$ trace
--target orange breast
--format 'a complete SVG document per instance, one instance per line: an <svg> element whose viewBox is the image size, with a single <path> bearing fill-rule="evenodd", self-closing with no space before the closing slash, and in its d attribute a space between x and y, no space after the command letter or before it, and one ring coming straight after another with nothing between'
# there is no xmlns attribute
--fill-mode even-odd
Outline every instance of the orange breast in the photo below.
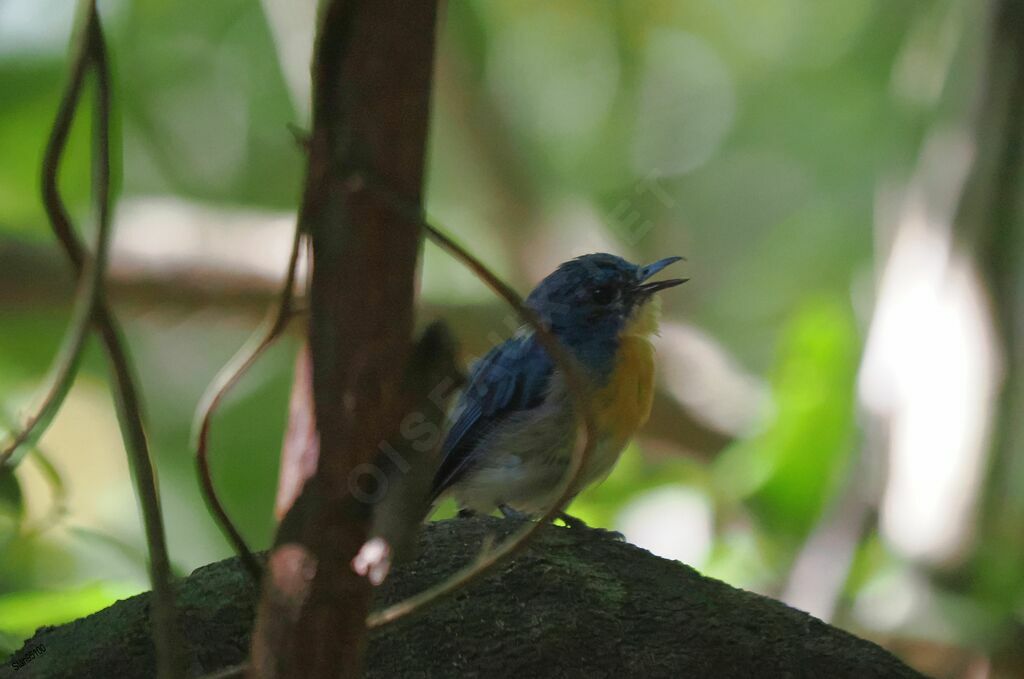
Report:
<svg viewBox="0 0 1024 679"><path fill-rule="evenodd" d="M615 367L608 383L598 391L595 397L595 414L601 434L623 445L649 417L653 396L654 368L653 346L645 337L634 335L626 335L621 338Z"/></svg>

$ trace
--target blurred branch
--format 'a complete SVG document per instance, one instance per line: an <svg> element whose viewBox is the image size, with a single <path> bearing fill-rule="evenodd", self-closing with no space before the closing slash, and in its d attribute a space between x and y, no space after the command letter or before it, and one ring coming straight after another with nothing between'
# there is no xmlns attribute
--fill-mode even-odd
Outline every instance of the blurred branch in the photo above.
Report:
<svg viewBox="0 0 1024 679"><path fill-rule="evenodd" d="M258 323L267 314L266 307L279 300L280 282L263 276L222 269L184 265L179 269L157 273L140 265L128 269L117 267L116 260L108 271L105 283L105 296L131 312L186 314L206 309L215 310L220 317L239 317L239 322ZM8 309L31 305L34 310L47 307L63 308L72 289L70 279L51 254L28 243L0 242L0 305ZM686 453L705 460L712 459L732 441L736 434L715 428L695 405L681 402L660 383L650 418L640 435L649 447L656 447L668 454ZM495 328L505 327L507 316L504 303L450 304L420 300L423 318L444 318L459 331L461 354L470 357L483 355L490 347L490 338ZM295 334L296 325L283 330Z"/></svg>
<svg viewBox="0 0 1024 679"><path fill-rule="evenodd" d="M637 435L645 442L643 447L656 452L659 448L672 455L679 455L681 451L697 459L707 462L712 460L734 440L736 433L723 431L708 424L700 412L696 412L679 402L675 396L659 386L655 386L657 390L648 421Z"/></svg>
<svg viewBox="0 0 1024 679"><path fill-rule="evenodd" d="M285 330L293 314L293 295L302 233L296 227L287 270L277 304L270 310L261 326L220 371L204 394L197 409L195 454L201 490L210 511L252 577L258 582L262 575L262 567L252 553L240 532L233 523L216 493L208 462L208 439L213 415L226 394L244 375Z"/></svg>
<svg viewBox="0 0 1024 679"><path fill-rule="evenodd" d="M998 419L994 436L990 504L986 509L987 522L1017 527L1003 533L1000 538L1009 540L1020 557L1024 560L1024 539L1018 529L1024 522L1024 496L1011 486L1024 478L1024 462L1019 454L1024 444L1024 421L1018 416L1024 407L1024 340L1020 325L1024 312L1024 295L1020 294L1024 267L1024 206L1021 198L1024 187L1024 37L1024 3L1019 0L997 0L994 5L990 51L977 129L978 154L957 215L957 225L961 239L974 246L992 292L996 324L1003 346L1006 370Z"/></svg>
<svg viewBox="0 0 1024 679"><path fill-rule="evenodd" d="M122 345L119 331L100 290L93 309L93 323L98 330L109 358L114 375L115 400L137 492L140 499L150 559L150 575L154 591L153 622L159 677L177 677L183 674L175 624L174 600L168 556L154 473L141 418L141 411L128 358ZM94 127L93 181L96 191L94 209L97 214L97 222L105 235L111 207L109 143L111 91L105 44L95 1L84 1L82 7L85 17L80 41L73 54L70 80L66 88L53 126L44 161L43 188L44 202L53 230L75 270L78 279L83 281L90 269L89 256L76 235L60 194L57 182L57 166L66 145L73 115L81 95L86 65L91 66L96 76L96 109ZM98 251L92 266L99 268L103 255Z"/></svg>
<svg viewBox="0 0 1024 679"><path fill-rule="evenodd" d="M277 296L280 281L259 274L234 271L215 267L184 264L175 268L164 267L158 272L143 262L130 267L118 264L116 242L112 258L105 271L104 298L118 304L132 307L188 310L208 306L245 313L258 318L266 313L266 308ZM6 310L65 309L68 305L69 296L75 293L75 280L54 252L34 243L12 239L0 239L0 304Z"/></svg>
<svg viewBox="0 0 1024 679"><path fill-rule="evenodd" d="M977 153L956 218L957 235L961 242L974 250L992 295L994 322L1002 345L1005 371L992 438L992 452L981 518L981 534L995 549L981 550L960 574L963 585L975 591L1001 611L1008 629L1000 656L997 652L994 672L1012 676L1024 668L1024 631L1013 603L1024 590L1024 481L1024 418L1024 336L1020 330L1024 312L1024 193L1024 3L1019 0L996 0L991 4L989 50L981 92L980 108L975 124Z"/></svg>
<svg viewBox="0 0 1024 679"><path fill-rule="evenodd" d="M105 296L130 312L186 314L206 309L215 310L220 317L237 317L240 322L257 323L266 316L266 308L278 299L280 282L255 273L251 274L217 268L183 265L178 269L155 272L140 264L129 269L118 267L115 260L106 277ZM30 244L9 241L0 245L0 306L9 309L24 306L36 310L47 307L64 308L68 295L74 291L70 280L51 253ZM667 454L689 454L704 460L712 459L732 441L735 433L715 428L696 405L681 402L660 383L650 418L640 435L645 441L645 447L655 447ZM444 318L459 331L461 354L470 357L483 355L490 347L490 338L495 328L505 327L507 316L504 303L453 304L420 300L423 318ZM295 334L296 325L283 330Z"/></svg>

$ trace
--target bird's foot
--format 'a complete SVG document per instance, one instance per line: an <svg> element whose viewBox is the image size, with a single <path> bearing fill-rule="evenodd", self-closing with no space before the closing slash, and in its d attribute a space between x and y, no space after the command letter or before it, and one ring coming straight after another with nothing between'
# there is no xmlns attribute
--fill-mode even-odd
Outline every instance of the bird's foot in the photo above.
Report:
<svg viewBox="0 0 1024 679"><path fill-rule="evenodd" d="M471 518L477 516L477 512L469 508L460 508L456 514L457 518Z"/></svg>
<svg viewBox="0 0 1024 679"><path fill-rule="evenodd" d="M498 508L503 517L507 519L512 519L522 521L530 520L531 517L527 514L513 508L506 504L500 504Z"/></svg>

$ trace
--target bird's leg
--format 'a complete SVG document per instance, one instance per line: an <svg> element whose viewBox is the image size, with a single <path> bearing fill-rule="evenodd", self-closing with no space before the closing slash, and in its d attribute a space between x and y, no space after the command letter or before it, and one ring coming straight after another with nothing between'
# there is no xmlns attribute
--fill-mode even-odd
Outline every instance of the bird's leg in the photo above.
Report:
<svg viewBox="0 0 1024 679"><path fill-rule="evenodd" d="M477 512L467 507L459 507L457 514L457 518L471 518L476 516Z"/></svg>
<svg viewBox="0 0 1024 679"><path fill-rule="evenodd" d="M504 518L525 521L531 519L528 515L513 508L506 504L499 504L498 508Z"/></svg>

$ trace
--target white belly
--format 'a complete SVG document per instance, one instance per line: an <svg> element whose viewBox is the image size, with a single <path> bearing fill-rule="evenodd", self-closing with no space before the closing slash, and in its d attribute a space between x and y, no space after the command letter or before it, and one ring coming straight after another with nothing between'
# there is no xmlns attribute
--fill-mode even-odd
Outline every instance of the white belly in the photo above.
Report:
<svg viewBox="0 0 1024 679"><path fill-rule="evenodd" d="M481 442L474 456L476 462L450 490L461 506L485 514L503 504L528 514L543 514L557 499L557 492L569 470L574 445L575 421L567 406L568 400L554 391L545 404L556 403L562 407L542 406L530 413L511 419ZM625 445L621 438L599 435L574 485L576 493L607 476ZM564 390L558 379L554 390Z"/></svg>

